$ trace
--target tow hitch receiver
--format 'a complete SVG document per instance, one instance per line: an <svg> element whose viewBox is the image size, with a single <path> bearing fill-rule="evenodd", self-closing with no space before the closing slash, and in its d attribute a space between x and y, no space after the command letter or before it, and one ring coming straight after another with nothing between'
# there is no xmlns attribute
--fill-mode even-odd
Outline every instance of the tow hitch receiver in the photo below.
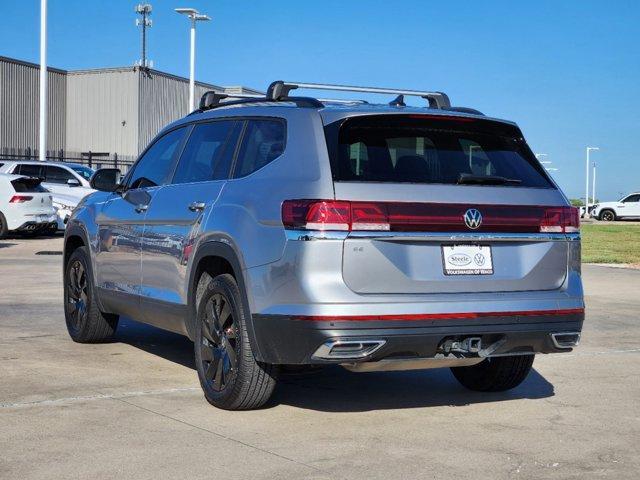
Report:
<svg viewBox="0 0 640 480"><path fill-rule="evenodd" d="M461 340L451 339L446 340L441 344L440 349L447 353L478 353L482 348L482 341L481 337L468 337Z"/></svg>

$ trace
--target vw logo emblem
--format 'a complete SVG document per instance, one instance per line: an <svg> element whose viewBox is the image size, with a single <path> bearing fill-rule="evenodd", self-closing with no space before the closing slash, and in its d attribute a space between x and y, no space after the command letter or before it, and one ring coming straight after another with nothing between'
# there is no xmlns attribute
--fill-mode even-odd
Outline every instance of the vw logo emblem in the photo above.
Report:
<svg viewBox="0 0 640 480"><path fill-rule="evenodd" d="M474 208L471 208L466 211L463 217L465 224L468 228L473 230L479 228L482 223L482 215L480 211Z"/></svg>

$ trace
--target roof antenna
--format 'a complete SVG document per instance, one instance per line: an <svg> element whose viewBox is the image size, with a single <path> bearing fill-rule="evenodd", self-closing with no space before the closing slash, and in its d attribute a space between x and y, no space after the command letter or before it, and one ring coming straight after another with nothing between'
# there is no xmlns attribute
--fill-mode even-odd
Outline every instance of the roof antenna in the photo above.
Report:
<svg viewBox="0 0 640 480"><path fill-rule="evenodd" d="M400 94L395 99L390 102L389 103L390 106L402 107L406 107L406 105L404 102L404 95Z"/></svg>

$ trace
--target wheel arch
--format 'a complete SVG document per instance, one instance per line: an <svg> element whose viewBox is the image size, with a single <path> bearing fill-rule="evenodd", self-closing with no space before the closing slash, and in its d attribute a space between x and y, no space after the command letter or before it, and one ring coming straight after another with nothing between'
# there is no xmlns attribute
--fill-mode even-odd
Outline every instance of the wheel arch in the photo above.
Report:
<svg viewBox="0 0 640 480"><path fill-rule="evenodd" d="M198 247L194 256L188 279L188 316L185 320L185 328L190 339L194 339L196 312L196 298L198 283L202 275L206 273L212 276L228 273L234 277L240 290L244 309L247 313L246 317L248 322L247 329L252 349L257 360L262 362L262 357L256 336L242 267L239 255L229 244L218 241L209 241Z"/></svg>
<svg viewBox="0 0 640 480"><path fill-rule="evenodd" d="M601 210L598 216L598 217L601 221L603 219L603 215L607 212L611 212L613 215L613 219L614 221L619 218L619 217L615 209L611 207L606 207Z"/></svg>

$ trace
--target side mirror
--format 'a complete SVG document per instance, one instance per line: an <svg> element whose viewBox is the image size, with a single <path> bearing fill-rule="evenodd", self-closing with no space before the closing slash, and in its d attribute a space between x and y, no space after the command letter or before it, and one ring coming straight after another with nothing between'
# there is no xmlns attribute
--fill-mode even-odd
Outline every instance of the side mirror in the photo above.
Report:
<svg viewBox="0 0 640 480"><path fill-rule="evenodd" d="M90 179L90 187L96 190L108 192L113 192L120 186L121 170L114 168L103 168L97 170Z"/></svg>
<svg viewBox="0 0 640 480"><path fill-rule="evenodd" d="M77 187L81 185L80 181L74 178L75 179L68 179L66 183L68 187Z"/></svg>

